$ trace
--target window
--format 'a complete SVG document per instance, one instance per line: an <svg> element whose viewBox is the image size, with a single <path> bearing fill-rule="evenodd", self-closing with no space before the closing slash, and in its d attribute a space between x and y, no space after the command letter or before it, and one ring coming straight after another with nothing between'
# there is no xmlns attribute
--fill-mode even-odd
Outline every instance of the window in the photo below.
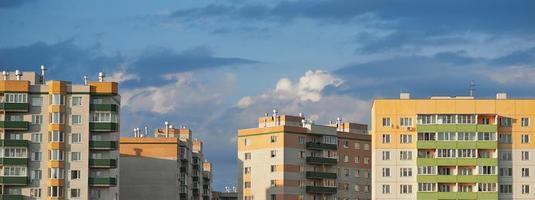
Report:
<svg viewBox="0 0 535 200"><path fill-rule="evenodd" d="M400 185L400 194L411 194L412 192L412 185Z"/></svg>
<svg viewBox="0 0 535 200"><path fill-rule="evenodd" d="M411 127L412 125L412 119L407 117L402 117L404 118L400 118L400 126L405 127Z"/></svg>
<svg viewBox="0 0 535 200"><path fill-rule="evenodd" d="M412 168L400 168L400 177L411 177L412 175Z"/></svg>
<svg viewBox="0 0 535 200"><path fill-rule="evenodd" d="M94 112L92 116L92 121L95 122L116 122L116 115L114 113L108 112Z"/></svg>
<svg viewBox="0 0 535 200"><path fill-rule="evenodd" d="M528 134L522 134L521 137L521 143L524 144L528 144L530 139Z"/></svg>
<svg viewBox="0 0 535 200"><path fill-rule="evenodd" d="M412 160L412 152L410 151L400 151L400 160Z"/></svg>
<svg viewBox="0 0 535 200"><path fill-rule="evenodd" d="M63 195L63 186L49 186L48 189L48 197L62 197Z"/></svg>
<svg viewBox="0 0 535 200"><path fill-rule="evenodd" d="M525 161L530 160L530 158L529 151L522 151L521 154L521 159Z"/></svg>
<svg viewBox="0 0 535 200"><path fill-rule="evenodd" d="M3 169L3 176L27 176L26 171L27 168L26 167L18 166L5 166Z"/></svg>
<svg viewBox="0 0 535 200"><path fill-rule="evenodd" d="M355 163L360 163L360 157L359 156L355 156Z"/></svg>
<svg viewBox="0 0 535 200"><path fill-rule="evenodd" d="M499 142L503 144L511 144L512 142L512 135L510 133L507 133L503 134L499 134Z"/></svg>
<svg viewBox="0 0 535 200"><path fill-rule="evenodd" d="M364 144L364 150L368 151L369 149L369 144Z"/></svg>
<svg viewBox="0 0 535 200"><path fill-rule="evenodd" d="M271 173L272 172L276 172L276 165L271 165L270 168Z"/></svg>
<svg viewBox="0 0 535 200"><path fill-rule="evenodd" d="M299 157L302 158L306 157L305 156L305 151L300 151L299 153Z"/></svg>
<svg viewBox="0 0 535 200"><path fill-rule="evenodd" d="M390 177L390 168L383 168L382 171L382 176L385 177Z"/></svg>
<svg viewBox="0 0 535 200"><path fill-rule="evenodd" d="M499 171L499 176L508 177L512 176L512 168L500 168Z"/></svg>
<svg viewBox="0 0 535 200"><path fill-rule="evenodd" d="M42 171L40 170L33 170L30 175L30 179L33 180L38 180L42 179Z"/></svg>
<svg viewBox="0 0 535 200"><path fill-rule="evenodd" d="M333 136L323 136L322 139L323 137L323 142L326 144L338 144L338 140L337 137Z"/></svg>
<svg viewBox="0 0 535 200"><path fill-rule="evenodd" d="M345 163L349 162L349 158L348 155L344 155L344 162L347 162Z"/></svg>
<svg viewBox="0 0 535 200"><path fill-rule="evenodd" d="M80 161L81 159L81 152L71 152L71 161Z"/></svg>
<svg viewBox="0 0 535 200"><path fill-rule="evenodd" d="M64 142L64 132L60 131L53 131L49 132L49 142Z"/></svg>
<svg viewBox="0 0 535 200"><path fill-rule="evenodd" d="M408 144L412 143L412 135L408 134L401 134L400 137L400 143L403 144Z"/></svg>
<svg viewBox="0 0 535 200"><path fill-rule="evenodd" d="M275 143L277 140L277 136L271 136L270 138L270 142L273 143Z"/></svg>
<svg viewBox="0 0 535 200"><path fill-rule="evenodd" d="M82 105L82 97L72 97L72 100L71 105L74 106L78 106Z"/></svg>
<svg viewBox="0 0 535 200"><path fill-rule="evenodd" d="M345 148L349 148L349 141L345 140L347 141L343 141L343 147Z"/></svg>
<svg viewBox="0 0 535 200"><path fill-rule="evenodd" d="M355 149L360 149L360 143L356 142L354 144Z"/></svg>
<svg viewBox="0 0 535 200"><path fill-rule="evenodd" d="M456 150L454 149L437 149L437 153L436 157L441 158L455 158L456 156Z"/></svg>
<svg viewBox="0 0 535 200"><path fill-rule="evenodd" d="M421 132L417 133L417 140L422 141L434 141L435 139L435 133L425 132Z"/></svg>
<svg viewBox="0 0 535 200"><path fill-rule="evenodd" d="M490 124L490 121L488 117L483 117L481 120L481 124Z"/></svg>
<svg viewBox="0 0 535 200"><path fill-rule="evenodd" d="M100 98L94 98L91 100L93 104L103 104L104 103L104 99Z"/></svg>
<svg viewBox="0 0 535 200"><path fill-rule="evenodd" d="M418 183L418 191L421 192L434 192L436 189L436 184L434 183Z"/></svg>
<svg viewBox="0 0 535 200"><path fill-rule="evenodd" d="M454 132L438 132L437 135L437 140L442 141L452 141L456 140L456 133Z"/></svg>
<svg viewBox="0 0 535 200"><path fill-rule="evenodd" d="M72 133L71 136L71 143L81 143L81 134L79 133Z"/></svg>
<svg viewBox="0 0 535 200"><path fill-rule="evenodd" d="M54 160L63 161L64 152L61 150L53 149L55 150L49 150L49 160Z"/></svg>
<svg viewBox="0 0 535 200"><path fill-rule="evenodd" d="M82 123L82 119L81 115L72 115L71 118L71 123L74 125L78 125Z"/></svg>
<svg viewBox="0 0 535 200"><path fill-rule="evenodd" d="M385 194L389 194L390 192L390 185L382 185L382 193Z"/></svg>
<svg viewBox="0 0 535 200"><path fill-rule="evenodd" d="M529 125L529 118L525 117L521 118L521 126L524 127L528 127Z"/></svg>
<svg viewBox="0 0 535 200"><path fill-rule="evenodd" d="M458 151L458 155L456 155L460 158L475 158L477 157L476 150L477 149L459 149Z"/></svg>
<svg viewBox="0 0 535 200"><path fill-rule="evenodd" d="M39 188L33 188L31 189L30 190L30 197L35 198L40 198L42 194L41 193L41 189Z"/></svg>
<svg viewBox="0 0 535 200"><path fill-rule="evenodd" d="M436 167L434 166L422 166L418 167L418 174L421 175L435 175L436 173Z"/></svg>
<svg viewBox="0 0 535 200"><path fill-rule="evenodd" d="M473 169L470 167L459 167L458 172L459 170L458 174L462 176L466 176L473 175Z"/></svg>
<svg viewBox="0 0 535 200"><path fill-rule="evenodd" d="M80 198L80 189L71 189L71 198Z"/></svg>
<svg viewBox="0 0 535 200"><path fill-rule="evenodd" d="M52 94L51 96L50 94L50 99L51 105L64 105L64 96L60 94Z"/></svg>
<svg viewBox="0 0 535 200"><path fill-rule="evenodd" d="M272 158L276 157L276 155L277 151L275 150L271 150L271 155L270 153L271 157Z"/></svg>
<svg viewBox="0 0 535 200"><path fill-rule="evenodd" d="M423 124L421 125L430 124L435 124L436 122L436 116L434 115L418 115L417 118L417 124Z"/></svg>
<svg viewBox="0 0 535 200"><path fill-rule="evenodd" d="M299 136L299 144L305 144L305 137L303 136Z"/></svg>
<svg viewBox="0 0 535 200"><path fill-rule="evenodd" d="M496 133L494 132L478 132L478 140L483 141L491 141L496 140Z"/></svg>
<svg viewBox="0 0 535 200"><path fill-rule="evenodd" d="M512 119L510 118L504 117L500 117L500 121L499 122L500 126L505 127L511 127L512 125Z"/></svg>
<svg viewBox="0 0 535 200"><path fill-rule="evenodd" d="M248 138L244 138L244 144L245 146L249 146L251 144L251 140Z"/></svg>
<svg viewBox="0 0 535 200"><path fill-rule="evenodd" d="M512 185L508 184L504 185L499 185L499 193L512 193Z"/></svg>
<svg viewBox="0 0 535 200"><path fill-rule="evenodd" d="M31 100L31 106L36 107L42 106L42 104L43 98L41 97L32 97Z"/></svg>
<svg viewBox="0 0 535 200"><path fill-rule="evenodd" d="M529 194L530 192L530 186L527 184L523 184L522 187L522 194Z"/></svg>
<svg viewBox="0 0 535 200"><path fill-rule="evenodd" d="M476 123L476 119L475 117L477 116L473 115L458 115L458 122L456 123L461 124L474 124Z"/></svg>
<svg viewBox="0 0 535 200"><path fill-rule="evenodd" d="M471 185L459 185L458 193L459 192L473 192L473 186Z"/></svg>
<svg viewBox="0 0 535 200"><path fill-rule="evenodd" d="M51 113L50 114L50 123L55 124L63 124L65 120L64 117L64 113L57 112L53 112Z"/></svg>
<svg viewBox="0 0 535 200"><path fill-rule="evenodd" d="M32 115L32 124L42 124L43 120L43 119L42 115Z"/></svg>
<svg viewBox="0 0 535 200"><path fill-rule="evenodd" d="M496 166L478 166L479 170L479 174L482 175L495 175L496 173Z"/></svg>
<svg viewBox="0 0 535 200"><path fill-rule="evenodd" d="M8 103L27 103L27 93L6 93L4 94L5 98L5 102Z"/></svg>
<svg viewBox="0 0 535 200"><path fill-rule="evenodd" d="M387 144L390 143L390 138L391 140L390 135L391 134L383 134L382 137L382 142L383 144Z"/></svg>
<svg viewBox="0 0 535 200"><path fill-rule="evenodd" d="M244 188L251 188L251 182L250 181L246 181L245 183L244 181Z"/></svg>
<svg viewBox="0 0 535 200"><path fill-rule="evenodd" d="M81 171L79 170L71 170L71 180L77 180L81 178Z"/></svg>
<svg viewBox="0 0 535 200"><path fill-rule="evenodd" d="M40 133L32 133L31 138L32 143L41 143L42 141L42 134Z"/></svg>
<svg viewBox="0 0 535 200"><path fill-rule="evenodd" d="M365 157L364 160L364 164L369 164L369 157Z"/></svg>
<svg viewBox="0 0 535 200"><path fill-rule="evenodd" d="M391 126L390 118L382 118L382 123L383 127L386 127Z"/></svg>
<svg viewBox="0 0 535 200"><path fill-rule="evenodd" d="M522 168L521 171L521 176L524 177L529 177L530 175L530 173L529 168Z"/></svg>
<svg viewBox="0 0 535 200"><path fill-rule="evenodd" d="M456 122L455 118L457 117L454 115L438 115L437 118L437 124L455 124Z"/></svg>
<svg viewBox="0 0 535 200"><path fill-rule="evenodd" d="M49 179L64 179L64 169L62 168L49 168Z"/></svg>
<svg viewBox="0 0 535 200"><path fill-rule="evenodd" d="M6 147L3 149L4 157L9 158L27 158L27 149L25 148L21 148L9 147L11 148Z"/></svg>
<svg viewBox="0 0 535 200"><path fill-rule="evenodd" d="M245 160L250 160L251 158L251 153L246 153L244 154Z"/></svg>
<svg viewBox="0 0 535 200"><path fill-rule="evenodd" d="M383 151L382 154L382 159L385 160L390 160L390 151Z"/></svg>
<svg viewBox="0 0 535 200"><path fill-rule="evenodd" d="M32 155L32 161L41 161L42 156L42 152L33 152Z"/></svg>
<svg viewBox="0 0 535 200"><path fill-rule="evenodd" d="M474 132L458 132L457 135L457 139L460 141L475 141L476 139L476 133Z"/></svg>
<svg viewBox="0 0 535 200"><path fill-rule="evenodd" d="M251 167L244 167L244 174L250 174L251 172Z"/></svg>
<svg viewBox="0 0 535 200"><path fill-rule="evenodd" d="M512 159L512 152L510 151L500 151L499 154L499 160L507 161L511 161Z"/></svg>

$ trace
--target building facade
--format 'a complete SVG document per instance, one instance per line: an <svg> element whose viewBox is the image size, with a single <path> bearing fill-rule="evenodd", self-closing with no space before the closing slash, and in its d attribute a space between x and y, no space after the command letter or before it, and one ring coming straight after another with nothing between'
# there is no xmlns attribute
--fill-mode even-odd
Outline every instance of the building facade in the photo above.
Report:
<svg viewBox="0 0 535 200"><path fill-rule="evenodd" d="M302 115L298 116L278 115L275 110L273 116L260 117L258 121L258 128L244 129L238 130L238 194L240 200L266 199L270 200L279 199L291 200L312 199L370 199L371 194L370 187L371 180L370 173L371 169L370 136L367 131L367 125L352 123L343 123L339 120L328 125L316 125L307 121Z"/></svg>
<svg viewBox="0 0 535 200"><path fill-rule="evenodd" d="M169 199L192 200L210 200L212 197L212 164L205 159L203 152L203 145L202 141L192 138L192 131L184 127L177 129L166 123L166 128L162 129L156 129L154 132L154 137L142 137L139 134L134 137L123 137L120 139L121 163L122 167L120 173L123 178L120 187L122 197L128 199Z"/></svg>
<svg viewBox="0 0 535 200"><path fill-rule="evenodd" d="M410 94L402 93L399 99L380 99L374 101L372 111L372 160L373 166L372 197L377 200L416 199L432 200L437 199L507 199L522 200L535 199L535 193L532 188L535 184L531 171L535 170L534 153L535 144L532 138L535 128L529 121L535 117L535 99L507 99L507 95L503 93L497 94L496 99L476 99L472 97L432 97L428 99L410 99Z"/></svg>
<svg viewBox="0 0 535 200"><path fill-rule="evenodd" d="M92 82L84 81L84 84L77 85L67 81L60 81L54 80L44 81L44 69L41 74L30 72L4 72L0 84L0 199L119 199L117 186L118 178L117 162L118 156L117 145L119 125L119 116L120 98L118 94L118 84L114 82L105 82L103 74L99 76L99 82Z"/></svg>

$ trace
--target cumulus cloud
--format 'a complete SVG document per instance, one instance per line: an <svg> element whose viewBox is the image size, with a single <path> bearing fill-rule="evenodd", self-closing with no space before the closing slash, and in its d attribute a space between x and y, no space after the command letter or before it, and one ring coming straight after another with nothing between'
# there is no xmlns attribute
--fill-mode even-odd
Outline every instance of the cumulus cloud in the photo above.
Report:
<svg viewBox="0 0 535 200"><path fill-rule="evenodd" d="M522 83L535 84L535 79L532 77L535 77L535 68L526 66L509 66L504 68L495 70L487 73L488 77L493 80L501 84L518 84Z"/></svg>

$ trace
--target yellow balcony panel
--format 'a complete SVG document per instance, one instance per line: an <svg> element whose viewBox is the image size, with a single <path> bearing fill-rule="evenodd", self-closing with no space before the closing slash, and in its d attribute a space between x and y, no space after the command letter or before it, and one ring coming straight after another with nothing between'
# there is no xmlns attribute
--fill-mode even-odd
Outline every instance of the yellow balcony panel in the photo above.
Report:
<svg viewBox="0 0 535 200"><path fill-rule="evenodd" d="M92 94L105 95L116 95L118 92L118 84L115 82L89 82L91 95Z"/></svg>
<svg viewBox="0 0 535 200"><path fill-rule="evenodd" d="M49 113L54 112L65 112L65 106L63 105L49 105L48 107L48 111Z"/></svg>
<svg viewBox="0 0 535 200"><path fill-rule="evenodd" d="M64 161L48 161L48 167L51 168L64 168Z"/></svg>
<svg viewBox="0 0 535 200"><path fill-rule="evenodd" d="M61 81L52 80L47 82L48 89L48 93L51 94L66 94L67 92L67 82Z"/></svg>
<svg viewBox="0 0 535 200"><path fill-rule="evenodd" d="M64 185L64 179L48 179L48 186L60 186Z"/></svg>
<svg viewBox="0 0 535 200"><path fill-rule="evenodd" d="M22 92L27 93L29 90L30 81L20 80L3 80L1 81L0 82L0 93L11 92Z"/></svg>
<svg viewBox="0 0 535 200"><path fill-rule="evenodd" d="M65 124L48 124L48 131L63 131L65 128Z"/></svg>
<svg viewBox="0 0 535 200"><path fill-rule="evenodd" d="M48 149L58 149L63 150L65 146L63 142L49 142L48 145Z"/></svg>

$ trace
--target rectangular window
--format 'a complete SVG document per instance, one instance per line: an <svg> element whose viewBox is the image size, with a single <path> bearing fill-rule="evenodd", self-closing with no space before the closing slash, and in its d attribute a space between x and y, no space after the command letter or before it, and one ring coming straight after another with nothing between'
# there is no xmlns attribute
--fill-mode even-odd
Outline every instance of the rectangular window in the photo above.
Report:
<svg viewBox="0 0 535 200"><path fill-rule="evenodd" d="M72 97L71 101L72 99L71 105L74 106L78 106L82 105L82 97Z"/></svg>
<svg viewBox="0 0 535 200"><path fill-rule="evenodd" d="M42 178L42 171L40 170L33 170L30 175L30 179L33 180L41 180Z"/></svg>
<svg viewBox="0 0 535 200"><path fill-rule="evenodd" d="M345 140L347 141L343 141L343 147L345 148L349 148L349 141Z"/></svg>
<svg viewBox="0 0 535 200"><path fill-rule="evenodd" d="M473 175L473 169L470 167L459 167L458 172L459 170L458 174L464 176Z"/></svg>
<svg viewBox="0 0 535 200"><path fill-rule="evenodd" d="M92 115L92 122L116 122L116 117L115 113L107 112L94 112Z"/></svg>
<svg viewBox="0 0 535 200"><path fill-rule="evenodd" d="M271 136L270 138L270 142L273 143L275 143L277 140L277 136Z"/></svg>
<svg viewBox="0 0 535 200"><path fill-rule="evenodd" d="M521 154L521 159L525 161L526 161L530 160L530 156L529 151L522 151Z"/></svg>
<svg viewBox="0 0 535 200"><path fill-rule="evenodd" d="M79 180L81 177L81 171L79 170L71 170L71 180Z"/></svg>
<svg viewBox="0 0 535 200"><path fill-rule="evenodd" d="M387 127L391 126L390 118L382 118L382 123L383 127Z"/></svg>
<svg viewBox="0 0 535 200"><path fill-rule="evenodd" d="M500 117L499 121L500 126L505 127L511 127L512 125L512 119L507 117Z"/></svg>
<svg viewBox="0 0 535 200"><path fill-rule="evenodd" d="M251 182L250 181L246 181L245 183L244 181L244 188L251 188Z"/></svg>
<svg viewBox="0 0 535 200"><path fill-rule="evenodd" d="M364 150L368 151L369 149L369 144L364 144Z"/></svg>
<svg viewBox="0 0 535 200"><path fill-rule="evenodd" d="M57 112L54 112L50 113L50 123L55 124L64 124L65 118L64 120L65 116L64 113Z"/></svg>
<svg viewBox="0 0 535 200"><path fill-rule="evenodd" d="M391 134L383 134L382 137L382 143L385 144L389 144L391 140L390 135Z"/></svg>
<svg viewBox="0 0 535 200"><path fill-rule="evenodd" d="M400 177L411 177L412 175L412 168L400 168Z"/></svg>
<svg viewBox="0 0 535 200"><path fill-rule="evenodd" d="M33 188L31 189L30 190L30 197L35 198L40 198L42 194L41 193L41 189L39 188Z"/></svg>
<svg viewBox="0 0 535 200"><path fill-rule="evenodd" d="M385 194L390 194L390 185L382 185L382 193Z"/></svg>
<svg viewBox="0 0 535 200"><path fill-rule="evenodd" d="M251 158L251 153L245 153L244 156L245 160L250 160Z"/></svg>
<svg viewBox="0 0 535 200"><path fill-rule="evenodd" d="M63 186L49 186L48 189L48 197L52 197L56 198L63 197Z"/></svg>
<svg viewBox="0 0 535 200"><path fill-rule="evenodd" d="M71 143L80 143L82 142L82 138L80 137L82 137L80 133L72 133L71 136Z"/></svg>
<svg viewBox="0 0 535 200"><path fill-rule="evenodd" d="M43 152L33 152L32 155L32 161L41 161L42 153Z"/></svg>
<svg viewBox="0 0 535 200"><path fill-rule="evenodd" d="M504 185L499 185L499 193L512 193L512 185L508 184Z"/></svg>
<svg viewBox="0 0 535 200"><path fill-rule="evenodd" d="M80 189L71 189L71 198L80 198Z"/></svg>
<svg viewBox="0 0 535 200"><path fill-rule="evenodd" d="M512 135L509 133L503 133L499 134L499 142L502 144L511 144L512 142Z"/></svg>
<svg viewBox="0 0 535 200"><path fill-rule="evenodd" d="M400 143L403 144L411 144L412 142L412 135L408 134L401 134L400 137Z"/></svg>
<svg viewBox="0 0 535 200"><path fill-rule="evenodd" d="M496 166L478 166L479 170L479 174L482 175L495 175L496 173Z"/></svg>
<svg viewBox="0 0 535 200"><path fill-rule="evenodd" d="M71 161L80 161L81 159L81 152L71 152Z"/></svg>
<svg viewBox="0 0 535 200"><path fill-rule="evenodd" d="M62 168L49 168L49 177L47 178L52 179L64 179L64 169Z"/></svg>
<svg viewBox="0 0 535 200"><path fill-rule="evenodd" d="M32 115L32 124L42 124L43 122L43 116L41 115Z"/></svg>
<svg viewBox="0 0 535 200"><path fill-rule="evenodd" d="M454 149L437 149L437 153L436 157L439 158L455 158L456 156L456 150Z"/></svg>
<svg viewBox="0 0 535 200"><path fill-rule="evenodd" d="M511 161L512 159L512 152L510 151L500 151L499 154L499 160L507 161Z"/></svg>
<svg viewBox="0 0 535 200"><path fill-rule="evenodd" d="M525 117L524 117L522 118L521 119L521 126L524 127L529 127L529 118Z"/></svg>
<svg viewBox="0 0 535 200"><path fill-rule="evenodd" d="M506 177L511 177L512 175L512 168L500 168L499 171L499 176Z"/></svg>
<svg viewBox="0 0 535 200"><path fill-rule="evenodd" d="M54 150L49 150L49 160L53 160L62 161L64 160L64 152L62 150L52 149Z"/></svg>
<svg viewBox="0 0 535 200"><path fill-rule="evenodd" d="M244 138L244 144L245 146L249 146L251 144L251 140L248 138Z"/></svg>
<svg viewBox="0 0 535 200"><path fill-rule="evenodd" d="M27 158L27 150L26 148L8 147L4 147L3 152L4 157L7 158Z"/></svg>
<svg viewBox="0 0 535 200"><path fill-rule="evenodd" d="M60 131L53 131L49 132L49 142L64 142L64 132Z"/></svg>
<svg viewBox="0 0 535 200"><path fill-rule="evenodd" d="M32 133L31 138L32 143L41 143L42 141L42 134L40 133Z"/></svg>
<svg viewBox="0 0 535 200"><path fill-rule="evenodd" d="M412 185L400 185L400 194L411 194L412 192Z"/></svg>
<svg viewBox="0 0 535 200"><path fill-rule="evenodd" d="M456 133L454 132L438 132L437 135L437 140L442 141L452 141L456 140Z"/></svg>
<svg viewBox="0 0 535 200"><path fill-rule="evenodd" d="M299 136L299 144L305 144L305 137L303 136Z"/></svg>
<svg viewBox="0 0 535 200"><path fill-rule="evenodd" d="M251 172L251 167L244 167L244 174L250 174Z"/></svg>
<svg viewBox="0 0 535 200"><path fill-rule="evenodd" d="M458 118L458 122L456 123L461 124L475 124L476 122L476 116L474 115L459 115L457 116Z"/></svg>
<svg viewBox="0 0 535 200"><path fill-rule="evenodd" d="M418 168L418 174L421 175L436 175L436 167L434 166L421 166L419 167Z"/></svg>
<svg viewBox="0 0 535 200"><path fill-rule="evenodd" d="M28 94L26 93L6 93L4 94L5 102L8 103L29 103L27 102Z"/></svg>
<svg viewBox="0 0 535 200"><path fill-rule="evenodd" d="M522 168L521 171L522 177L529 177L530 176L530 172L529 168Z"/></svg>
<svg viewBox="0 0 535 200"><path fill-rule="evenodd" d="M406 160L404 161L408 160L412 160L412 151L400 151L400 160L403 160L401 161Z"/></svg>
<svg viewBox="0 0 535 200"><path fill-rule="evenodd" d="M459 149L458 151L458 155L456 155L460 158L476 158L477 156L476 149Z"/></svg>
<svg viewBox="0 0 535 200"><path fill-rule="evenodd" d="M436 183L418 183L418 191L421 192L435 192L436 190Z"/></svg>
<svg viewBox="0 0 535 200"><path fill-rule="evenodd" d="M364 157L364 164L369 164L369 157Z"/></svg>
<svg viewBox="0 0 535 200"><path fill-rule="evenodd" d="M355 142L354 145L355 149L360 149L360 143L359 142Z"/></svg>
<svg viewBox="0 0 535 200"><path fill-rule="evenodd" d="M522 187L522 194L529 194L530 192L530 185L528 184L523 184Z"/></svg>
<svg viewBox="0 0 535 200"><path fill-rule="evenodd" d="M418 132L417 135L417 140L420 141L435 141L435 134L437 133L425 132Z"/></svg>
<svg viewBox="0 0 535 200"><path fill-rule="evenodd" d="M41 97L32 97L31 100L31 106L34 107L38 107L42 106L42 104L43 98Z"/></svg>
<svg viewBox="0 0 535 200"><path fill-rule="evenodd" d="M271 173L272 172L276 172L276 165L271 165L270 168Z"/></svg>
<svg viewBox="0 0 535 200"><path fill-rule="evenodd" d="M438 115L437 118L437 124L455 124L456 122L456 115Z"/></svg>
<svg viewBox="0 0 535 200"><path fill-rule="evenodd" d="M436 116L434 115L418 115L417 118L417 124L423 124L421 125L431 124L435 124L436 122Z"/></svg>
<svg viewBox="0 0 535 200"><path fill-rule="evenodd" d="M496 133L494 132L478 132L478 140L483 141L492 141L496 140Z"/></svg>
<svg viewBox="0 0 535 200"><path fill-rule="evenodd" d="M50 95L50 104L53 105L63 105L65 104L64 95L58 94L54 94Z"/></svg>
<svg viewBox="0 0 535 200"><path fill-rule="evenodd" d="M390 168L382 168L382 176L385 177L390 177Z"/></svg>
<svg viewBox="0 0 535 200"><path fill-rule="evenodd" d="M270 158L275 158L277 153L277 151L275 150L271 150L270 156L272 157Z"/></svg>
<svg viewBox="0 0 535 200"><path fill-rule="evenodd" d="M360 157L359 156L355 156L355 163L360 163Z"/></svg>
<svg viewBox="0 0 535 200"><path fill-rule="evenodd" d="M22 166L5 166L3 169L3 176L27 176L26 172L27 168Z"/></svg>
<svg viewBox="0 0 535 200"><path fill-rule="evenodd" d="M402 117L404 118L400 118L400 126L403 127L412 127L412 118L406 117Z"/></svg>
<svg viewBox="0 0 535 200"><path fill-rule="evenodd" d="M528 144L530 140L529 135L527 134L522 134L521 137L521 143L524 144Z"/></svg>
<svg viewBox="0 0 535 200"><path fill-rule="evenodd" d="M383 151L382 155L382 159L385 160L390 160L390 151Z"/></svg>
<svg viewBox="0 0 535 200"><path fill-rule="evenodd" d="M461 141L475 141L476 139L476 133L474 132L458 132L457 135L457 139Z"/></svg>
<svg viewBox="0 0 535 200"><path fill-rule="evenodd" d="M71 122L73 125L77 125L82 124L82 119L81 115L72 115L71 118Z"/></svg>

